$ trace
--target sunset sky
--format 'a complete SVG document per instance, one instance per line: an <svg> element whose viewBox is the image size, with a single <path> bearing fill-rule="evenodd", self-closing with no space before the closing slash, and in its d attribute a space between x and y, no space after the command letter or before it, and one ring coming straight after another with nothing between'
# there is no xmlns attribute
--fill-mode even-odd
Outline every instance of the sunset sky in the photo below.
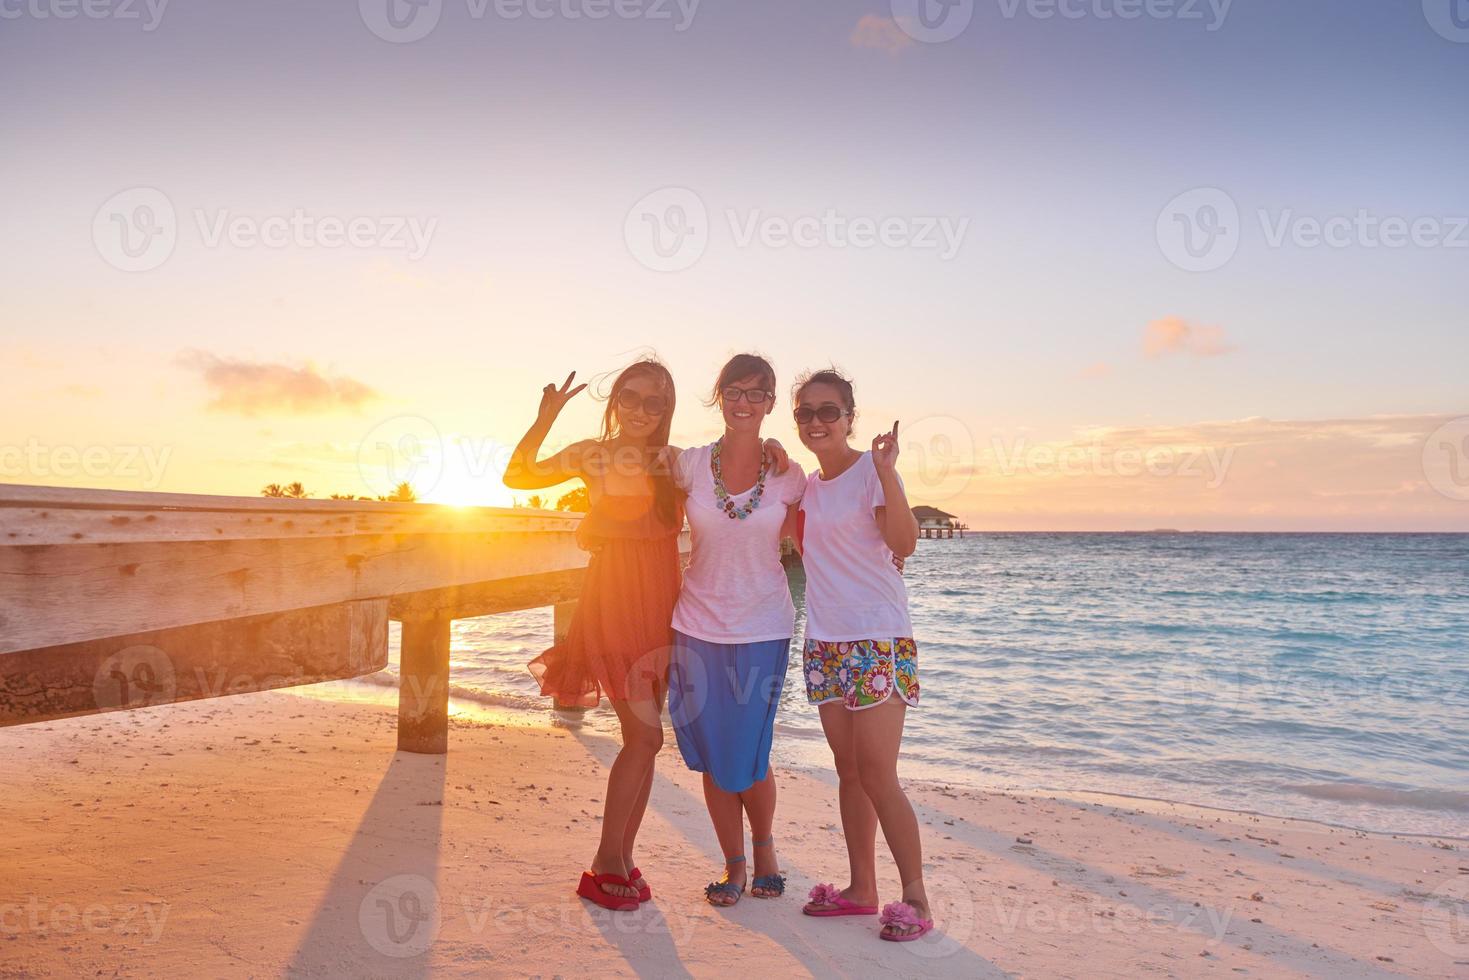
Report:
<svg viewBox="0 0 1469 980"><path fill-rule="evenodd" d="M303 481L314 494L386 492L385 446L420 438L428 458L412 475L429 501L507 505L496 465L533 417L541 386L574 370L589 378L656 350L680 384L675 442L701 443L718 435L717 414L700 404L726 356L750 348L770 355L780 374L781 400L767 428L809 466L789 417L788 382L802 369L836 363L856 379L859 443L899 418L909 495L989 529L1469 530L1469 125L1469 33L1432 0L1374 3L1307 0L1159 5L1175 16L1121 18L1127 0L1044 2L993 0L956 7L971 18L944 41L897 3L769 0L444 0L309 4L289 0L142 2L108 16L59 17L55 0L2 8L0 332L9 383L0 390L0 482L251 495L267 482ZM581 395L553 433L564 442L592 434L602 405Z"/></svg>

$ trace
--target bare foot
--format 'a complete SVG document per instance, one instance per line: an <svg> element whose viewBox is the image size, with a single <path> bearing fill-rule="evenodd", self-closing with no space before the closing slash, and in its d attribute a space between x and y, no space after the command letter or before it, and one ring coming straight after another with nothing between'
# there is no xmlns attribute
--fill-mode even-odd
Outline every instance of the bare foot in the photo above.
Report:
<svg viewBox="0 0 1469 980"><path fill-rule="evenodd" d="M926 899L910 898L903 898L903 902L912 907L919 920L931 920L931 913ZM921 926L905 926L892 924L882 927L881 933L892 936L904 936L919 933Z"/></svg>
<svg viewBox="0 0 1469 980"><path fill-rule="evenodd" d="M738 902L746 881L746 873L745 862L741 861L727 862L724 874L716 884L731 884L733 888L710 889L706 891L706 897L711 904L722 907L730 907Z"/></svg>
<svg viewBox="0 0 1469 980"><path fill-rule="evenodd" d="M640 890L647 886L645 879L640 875L635 878L629 877L629 881L635 892ZM628 869L629 875L633 869L637 867L631 856L624 856L624 866Z"/></svg>
<svg viewBox="0 0 1469 980"><path fill-rule="evenodd" d="M627 866L620 860L607 862L596 856L591 865L591 869L594 875L609 874L625 877L628 870ZM602 883L598 885L605 893L620 897L637 898L636 888L610 883Z"/></svg>
<svg viewBox="0 0 1469 980"><path fill-rule="evenodd" d="M767 842L754 844L754 852L755 878L779 874L780 870L772 840ZM751 888L751 894L756 897L767 898L778 897L783 892L775 888L767 888L756 886Z"/></svg>

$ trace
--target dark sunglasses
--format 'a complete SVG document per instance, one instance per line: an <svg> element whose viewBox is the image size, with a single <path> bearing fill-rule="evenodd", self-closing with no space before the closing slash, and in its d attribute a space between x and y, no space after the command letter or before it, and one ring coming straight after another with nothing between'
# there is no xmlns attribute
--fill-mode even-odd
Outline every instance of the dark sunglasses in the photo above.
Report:
<svg viewBox="0 0 1469 980"><path fill-rule="evenodd" d="M617 400L619 407L631 411L641 409L650 416L661 416L667 411L667 400L659 395L640 396L637 392L624 388L618 395Z"/></svg>
<svg viewBox="0 0 1469 980"><path fill-rule="evenodd" d="M759 389L744 389L733 386L722 388L723 401L731 403L738 402L742 398L752 405L761 405L769 398L773 400L774 396L772 392Z"/></svg>
<svg viewBox="0 0 1469 980"><path fill-rule="evenodd" d="M826 423L832 423L850 413L835 405L822 405L819 409L813 409L807 406L801 406L795 410L794 415L797 424L804 425L810 424L814 418Z"/></svg>

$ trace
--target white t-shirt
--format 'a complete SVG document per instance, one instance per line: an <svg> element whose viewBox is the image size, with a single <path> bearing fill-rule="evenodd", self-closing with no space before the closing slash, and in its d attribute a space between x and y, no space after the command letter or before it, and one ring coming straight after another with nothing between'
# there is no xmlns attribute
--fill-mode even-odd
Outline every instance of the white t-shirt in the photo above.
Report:
<svg viewBox="0 0 1469 980"><path fill-rule="evenodd" d="M779 555L780 532L789 506L799 501L807 483L804 472L793 460L784 474L768 473L760 504L746 519L730 518L716 500L710 464L712 444L683 451L674 467L673 481L688 494L686 512L691 530L691 558L672 620L673 628L687 635L710 642L736 644L791 638L794 633L794 610L786 574ZM732 498L737 508L746 503L754 487Z"/></svg>
<svg viewBox="0 0 1469 980"><path fill-rule="evenodd" d="M820 470L811 472L800 508L803 514L802 549L806 581L806 638L824 641L904 638L913 636L903 576L892 564L893 556L874 517L874 508L885 505L884 493L869 451L833 480L822 480Z"/></svg>

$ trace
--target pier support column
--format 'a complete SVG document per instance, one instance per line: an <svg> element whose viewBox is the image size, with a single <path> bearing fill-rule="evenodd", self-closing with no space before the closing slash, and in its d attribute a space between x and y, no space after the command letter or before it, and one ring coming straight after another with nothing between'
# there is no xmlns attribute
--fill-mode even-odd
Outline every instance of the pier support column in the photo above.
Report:
<svg viewBox="0 0 1469 980"><path fill-rule="evenodd" d="M444 754L447 750L450 633L451 619L442 615L431 618L404 621L402 627L398 732L398 750L428 754Z"/></svg>
<svg viewBox="0 0 1469 980"><path fill-rule="evenodd" d="M553 604L553 643L558 644L564 641L569 633L571 622L577 606L577 600ZM558 711L580 713L586 710L585 706L564 704L558 701L553 701L553 707Z"/></svg>
<svg viewBox="0 0 1469 980"><path fill-rule="evenodd" d="M572 619L577 605L576 600L553 604L553 643L560 643L565 639L569 632Z"/></svg>

